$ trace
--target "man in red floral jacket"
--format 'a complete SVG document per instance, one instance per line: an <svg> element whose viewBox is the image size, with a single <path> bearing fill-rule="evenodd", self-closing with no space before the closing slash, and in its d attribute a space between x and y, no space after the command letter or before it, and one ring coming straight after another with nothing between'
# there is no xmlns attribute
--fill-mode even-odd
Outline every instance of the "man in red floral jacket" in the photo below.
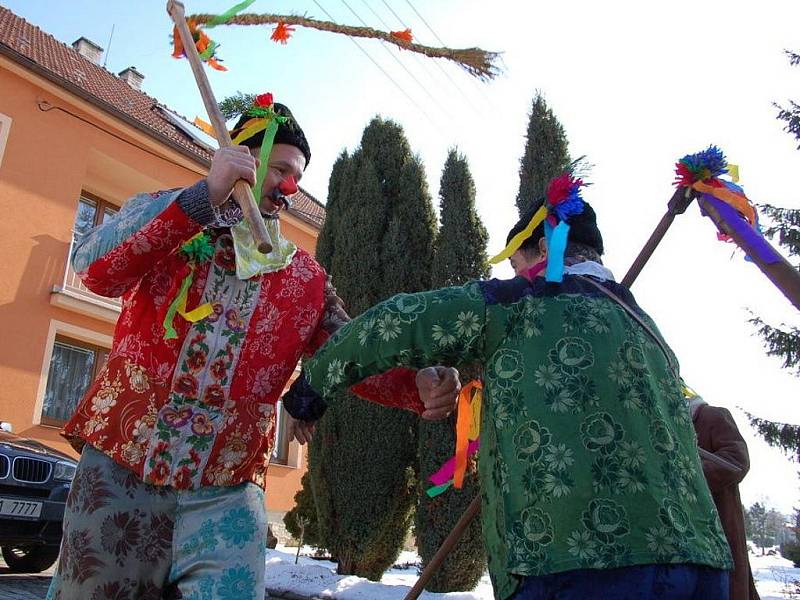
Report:
<svg viewBox="0 0 800 600"><path fill-rule="evenodd" d="M274 249L268 256L252 254L240 211L229 198L234 183L241 178L254 186L263 131L239 146L217 150L207 178L188 188L134 196L113 219L87 234L76 245L72 263L89 289L104 296L124 298L108 362L67 423L64 434L83 453L67 503L60 563L48 597L65 599L116 598L263 598L266 523L263 494L266 470L274 444L275 405L301 357L312 353L326 338L340 308L325 273L312 256L280 235L278 212L286 205L310 159L310 150L303 132L286 106L274 104L275 112L286 119L278 126L261 189L261 207ZM452 371L431 369L420 373L421 383L436 390L422 402L417 392L414 370L397 370L353 388L357 394L382 404L413 410L425 417L441 417L453 409L458 383ZM239 130L249 126L247 114L240 120ZM297 438L304 441L310 430L299 431Z"/></svg>

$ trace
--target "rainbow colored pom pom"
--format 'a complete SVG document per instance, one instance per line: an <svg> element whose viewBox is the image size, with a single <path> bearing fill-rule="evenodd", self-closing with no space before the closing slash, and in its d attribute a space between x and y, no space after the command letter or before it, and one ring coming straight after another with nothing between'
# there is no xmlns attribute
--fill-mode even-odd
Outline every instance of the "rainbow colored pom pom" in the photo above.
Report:
<svg viewBox="0 0 800 600"><path fill-rule="evenodd" d="M728 173L728 163L722 151L714 145L710 145L707 149L698 153L684 156L676 164L676 178L674 183L678 186L689 187L699 181L704 181L717 178L722 175Z"/></svg>

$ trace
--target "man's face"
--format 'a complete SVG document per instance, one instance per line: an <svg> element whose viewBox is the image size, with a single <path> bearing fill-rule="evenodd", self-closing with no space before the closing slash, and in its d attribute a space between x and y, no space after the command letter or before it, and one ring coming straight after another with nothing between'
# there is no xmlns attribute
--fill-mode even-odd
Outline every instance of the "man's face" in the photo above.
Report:
<svg viewBox="0 0 800 600"><path fill-rule="evenodd" d="M538 262L538 254L527 251L517 250L509 259L511 265L514 271L517 276L522 276L527 278L529 270Z"/></svg>
<svg viewBox="0 0 800 600"><path fill-rule="evenodd" d="M275 201L275 196L279 194L290 196L297 191L297 184L302 177L306 162L304 155L299 149L292 145L284 144L274 144L269 157L267 170L261 192L260 212L264 215L273 215L283 208L283 203ZM261 148L251 148L250 153L257 158Z"/></svg>

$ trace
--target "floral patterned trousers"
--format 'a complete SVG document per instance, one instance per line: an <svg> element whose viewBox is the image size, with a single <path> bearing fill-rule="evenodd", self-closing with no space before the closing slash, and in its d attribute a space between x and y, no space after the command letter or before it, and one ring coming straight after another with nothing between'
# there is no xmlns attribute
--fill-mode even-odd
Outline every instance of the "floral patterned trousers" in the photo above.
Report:
<svg viewBox="0 0 800 600"><path fill-rule="evenodd" d="M263 491L251 482L229 487L213 487L184 491L144 484L135 474L88 445L84 450L67 500L60 560L48 594L48 600L159 600L163 598L191 600L262 600L264 596L264 573L267 525Z"/></svg>

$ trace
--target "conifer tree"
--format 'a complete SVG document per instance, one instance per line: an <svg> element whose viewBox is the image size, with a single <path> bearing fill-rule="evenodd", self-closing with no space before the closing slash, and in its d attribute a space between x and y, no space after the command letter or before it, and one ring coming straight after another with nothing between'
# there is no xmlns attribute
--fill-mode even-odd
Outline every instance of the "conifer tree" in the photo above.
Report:
<svg viewBox="0 0 800 600"><path fill-rule="evenodd" d="M523 215L540 199L544 197L548 182L568 168L571 162L568 150L568 143L564 129L551 109L547 104L542 94L537 92L533 100L527 129L525 150L520 162L520 183L516 201L519 214Z"/></svg>
<svg viewBox="0 0 800 600"><path fill-rule="evenodd" d="M488 275L486 249L488 234L475 209L475 187L466 158L451 148L440 181L440 215L441 225L436 239L432 283L435 288L462 284ZM419 453L420 491L415 520L416 540L424 568L431 559L479 491L475 461L470 462L464 486L461 490L451 489L432 499L424 492L431 484L427 479L453 455L455 447L455 415L443 421L433 422L419 420ZM438 570L426 588L433 592L467 591L474 588L485 570L486 561L481 532L480 519L476 518L468 526L459 542ZM458 365L462 382L481 377L476 365Z"/></svg>
<svg viewBox="0 0 800 600"><path fill-rule="evenodd" d="M766 323L757 316L749 321L756 326L758 335L764 340L767 354L782 360L784 367L792 370L800 378L800 328L784 325L777 327ZM760 212L771 222L765 231L765 235L777 241L788 253L792 260L800 256L800 209L781 208L770 205L759 205ZM800 462L800 425L769 421L747 413L750 423L771 446L779 447ZM800 151L800 104L791 100L788 107L777 105L778 111L777 119L785 124L783 129L795 137ZM792 560L796 566L800 566L800 509L795 509L793 520L798 525L794 529L794 538L786 543L786 557ZM800 66L800 53L786 52L792 66Z"/></svg>
<svg viewBox="0 0 800 600"><path fill-rule="evenodd" d="M400 125L377 117L366 126L359 148L351 155L341 154L329 184L329 206L319 248L319 260L329 271L349 313L354 317L374 304L397 293L418 291L430 287L430 266L435 228L435 219L420 160L413 155ZM376 579L397 559L409 528L416 492L417 417L408 411L384 408L344 393L321 419L309 453L311 485L319 519L318 528L321 543L338 559L338 572Z"/></svg>
<svg viewBox="0 0 800 600"><path fill-rule="evenodd" d="M757 316L749 321L757 327L757 333L764 339L767 355L782 359L783 367L792 370L800 378L800 328L784 325L777 327L766 323ZM791 259L800 258L800 209L781 208L770 205L759 205L760 211L769 223L764 233L786 249ZM770 445L777 446L788 452L793 453L800 459L800 426L763 420L748 414L751 423ZM788 107L776 106L779 110L777 119L785 123L784 129L794 136L800 151L800 105L791 101ZM787 51L791 66L800 66L800 54Z"/></svg>

